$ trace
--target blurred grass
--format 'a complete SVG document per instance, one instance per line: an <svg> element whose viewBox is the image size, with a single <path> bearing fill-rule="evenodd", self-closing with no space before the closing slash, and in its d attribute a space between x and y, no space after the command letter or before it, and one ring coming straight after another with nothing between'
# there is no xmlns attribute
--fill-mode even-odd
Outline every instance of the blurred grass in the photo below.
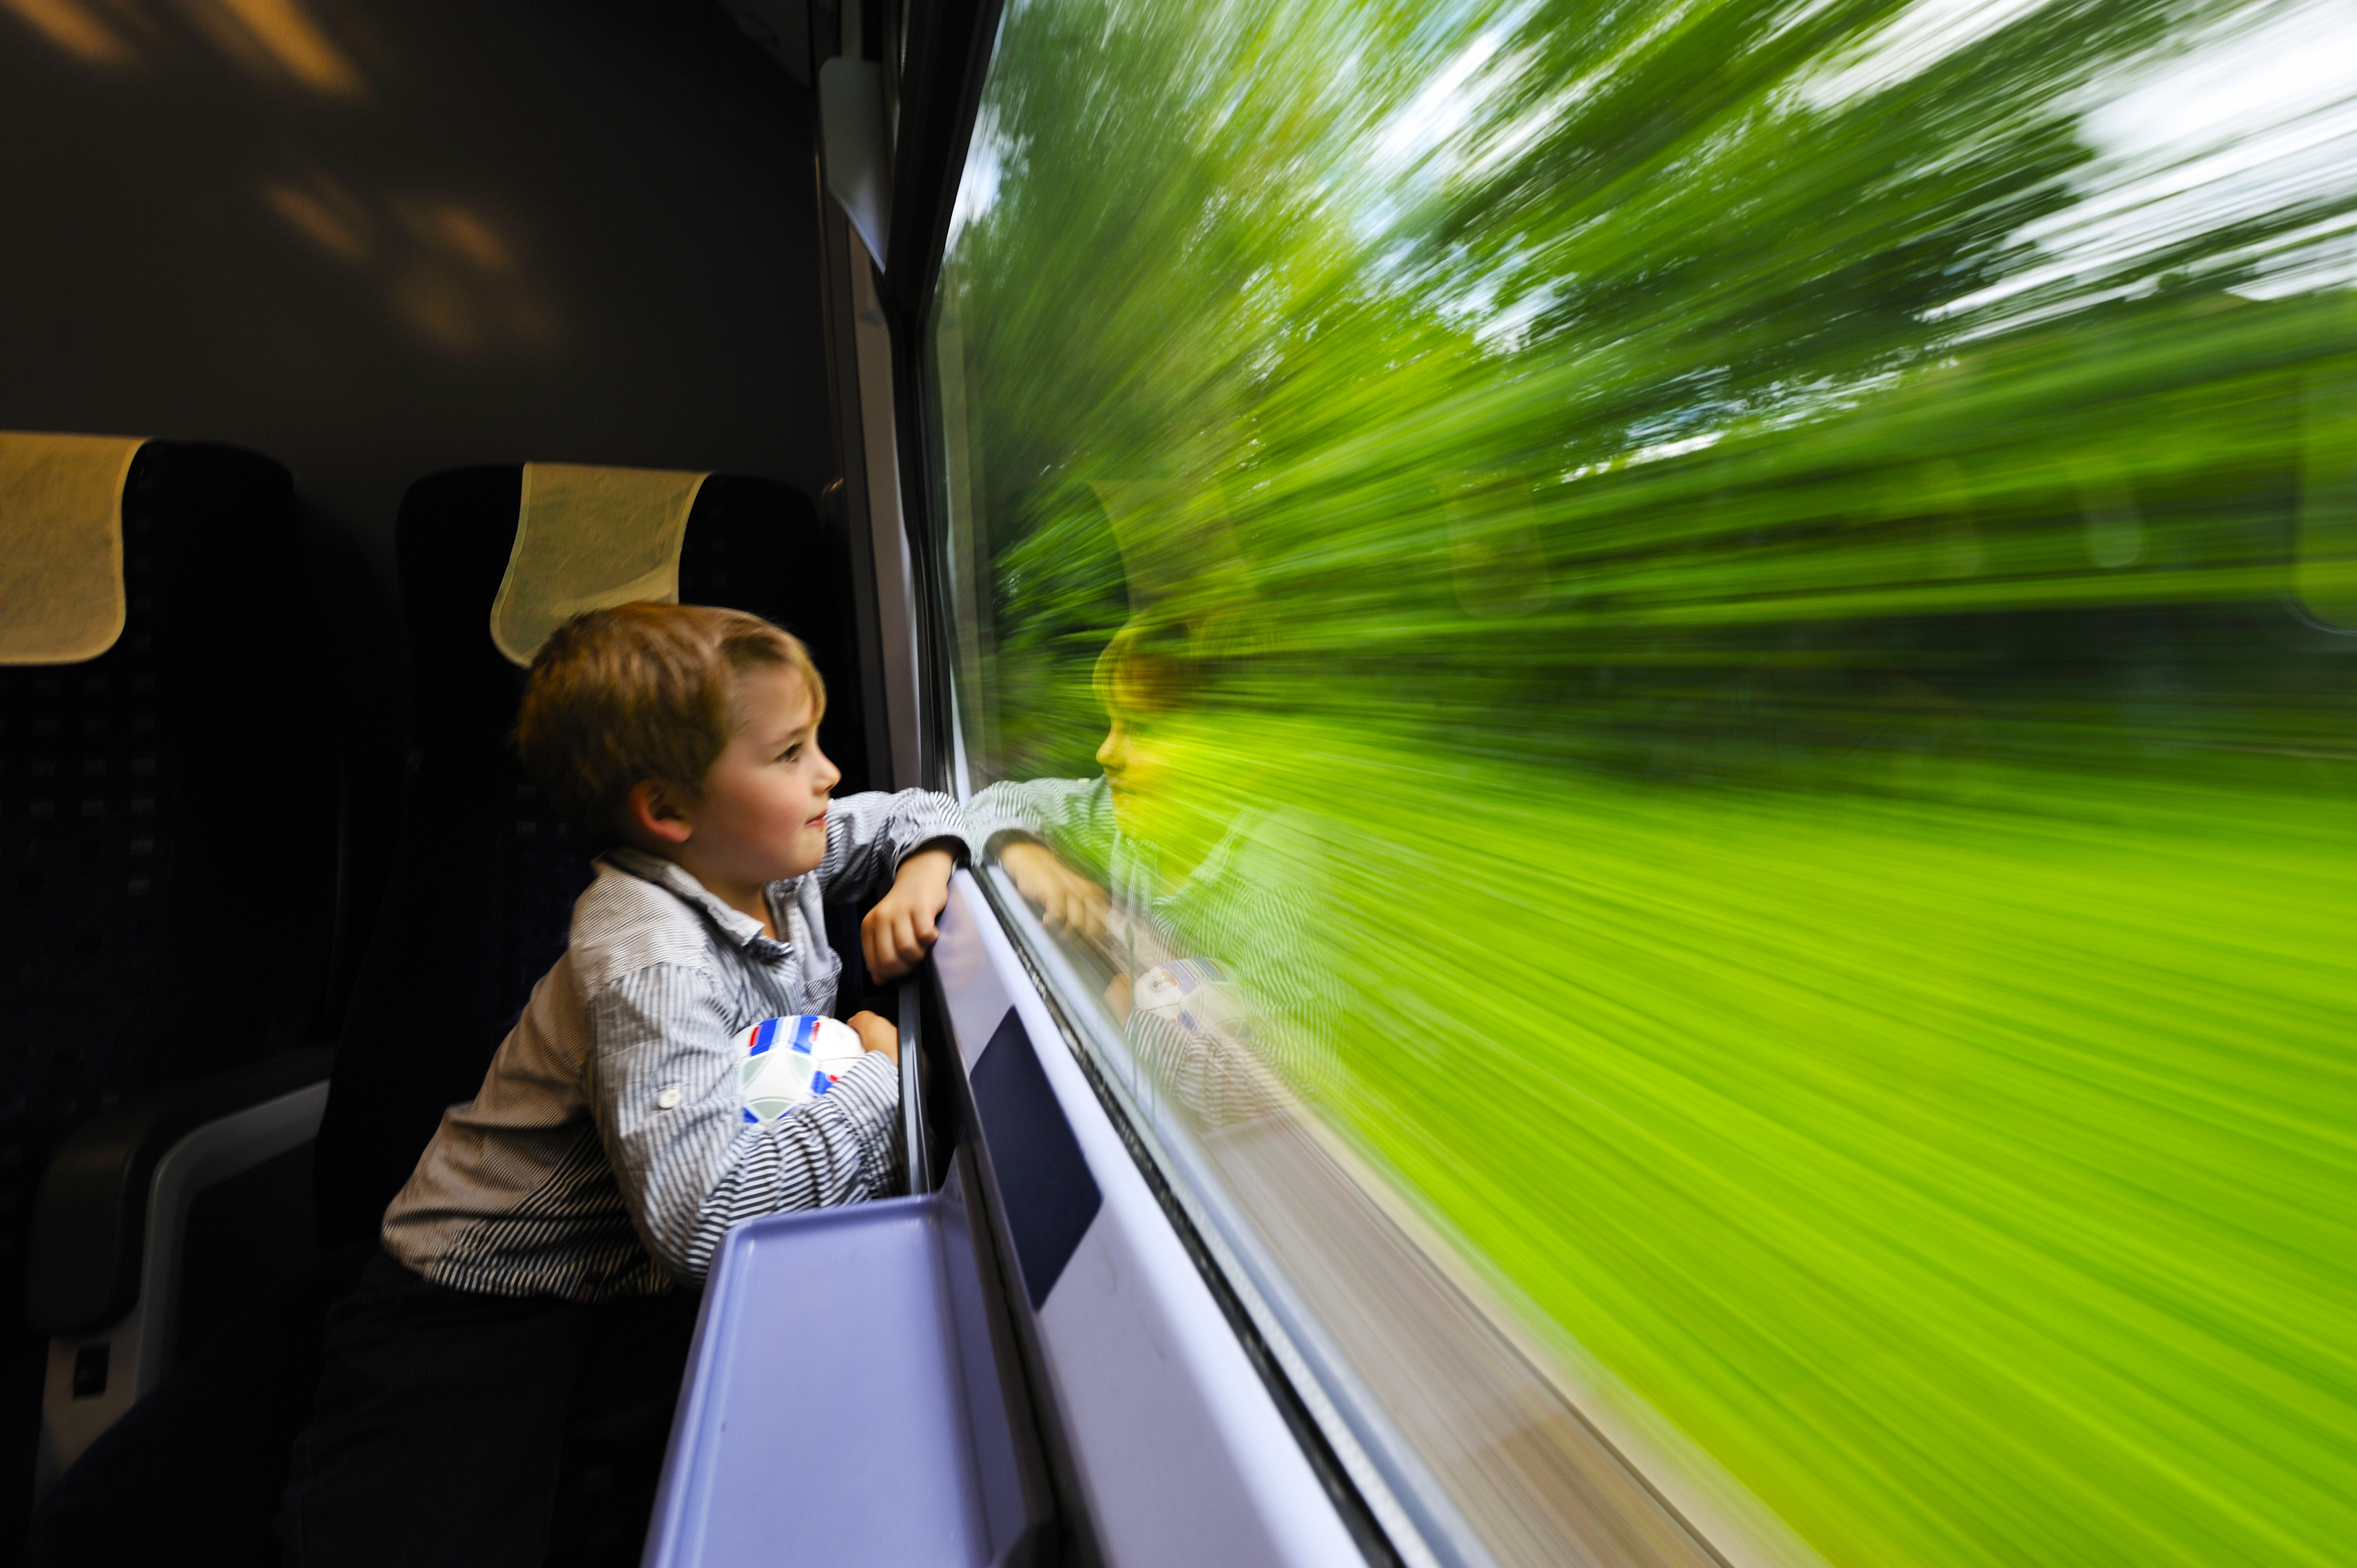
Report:
<svg viewBox="0 0 2357 1568"><path fill-rule="evenodd" d="M2357 809L2338 768L2241 762L2094 776L2008 769L1971 806L1633 789L1505 768L1419 771L1358 732L1280 725L1231 734L1246 756L1297 758L1279 791L1316 800L1343 910L1326 933L1361 1003L1349 1032L1354 1130L1553 1314L1837 1563L2341 1563L2357 1528L2357 1069L2348 1045L2357 946Z"/></svg>

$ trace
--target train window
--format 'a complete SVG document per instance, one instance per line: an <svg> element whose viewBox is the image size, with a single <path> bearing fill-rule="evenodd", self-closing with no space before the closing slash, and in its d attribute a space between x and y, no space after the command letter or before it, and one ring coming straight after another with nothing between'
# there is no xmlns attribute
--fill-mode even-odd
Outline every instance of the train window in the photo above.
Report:
<svg viewBox="0 0 2357 1568"><path fill-rule="evenodd" d="M1375 1514L1449 1562L1815 1561L1837 1565L2329 1562L2357 1531L2357 581L2350 393L2357 374L2357 16L2339 2L1480 0L1429 9L1320 0L1254 7L1023 0L1003 16L927 332L928 425L959 785L994 848L985 877Z"/></svg>

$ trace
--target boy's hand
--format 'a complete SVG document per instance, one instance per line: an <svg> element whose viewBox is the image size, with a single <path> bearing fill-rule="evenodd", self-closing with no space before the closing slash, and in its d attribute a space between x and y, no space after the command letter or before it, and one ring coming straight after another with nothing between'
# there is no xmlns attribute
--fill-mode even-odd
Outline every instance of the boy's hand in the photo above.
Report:
<svg viewBox="0 0 2357 1568"><path fill-rule="evenodd" d="M938 938L936 920L946 901L949 882L956 862L948 850L926 849L910 855L899 867L894 886L863 919L861 933L863 951L870 975L877 980L891 980L908 972L922 961Z"/></svg>
<svg viewBox="0 0 2357 1568"><path fill-rule="evenodd" d="M898 1032L896 1026L873 1012L862 1011L852 1015L846 1022L860 1036L867 1051L885 1053L897 1066L899 1059Z"/></svg>
<svg viewBox="0 0 2357 1568"><path fill-rule="evenodd" d="M1082 940L1094 940L1104 929L1109 902L1102 886L1071 868L1049 849L1035 842L1021 840L1005 843L998 853L999 862L1024 897L1039 908L1043 924L1051 931L1063 930Z"/></svg>

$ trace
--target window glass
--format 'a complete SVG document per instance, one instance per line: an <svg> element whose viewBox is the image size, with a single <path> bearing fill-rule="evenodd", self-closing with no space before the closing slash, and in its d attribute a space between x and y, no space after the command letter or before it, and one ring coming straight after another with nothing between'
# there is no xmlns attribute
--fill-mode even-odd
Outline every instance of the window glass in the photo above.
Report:
<svg viewBox="0 0 2357 1568"><path fill-rule="evenodd" d="M2357 1540L2357 14L2340 0L1806 0L1200 5L1009 0L963 177L928 345L928 415L963 789L995 848L989 877L1378 1513L1456 1559L1695 1561L1695 1531L1741 1559L1840 1564L2320 1563Z"/></svg>

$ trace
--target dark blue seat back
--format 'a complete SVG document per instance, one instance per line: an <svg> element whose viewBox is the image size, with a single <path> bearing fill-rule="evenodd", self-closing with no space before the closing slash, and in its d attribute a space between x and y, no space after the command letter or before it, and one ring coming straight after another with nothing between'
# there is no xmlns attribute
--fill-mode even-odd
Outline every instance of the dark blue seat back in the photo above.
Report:
<svg viewBox="0 0 2357 1568"><path fill-rule="evenodd" d="M35 1196L59 1142L109 1105L203 1079L317 1038L339 897L339 699L320 650L292 482L285 467L249 452L217 445L152 441L134 456L122 500L126 623L110 650L76 665L0 667L0 1294L15 1320L2 1382L14 1434L0 1450L15 1478L0 1494L0 1514L29 1481L48 1341L21 1318Z"/></svg>
<svg viewBox="0 0 2357 1568"><path fill-rule="evenodd" d="M396 866L344 1024L328 1107L316 1149L315 1202L323 1245L371 1236L448 1105L470 1098L535 983L563 951L573 903L591 877L587 855L565 832L516 759L511 736L523 674L497 650L489 633L490 611L511 556L521 491L520 466L448 471L413 485L399 514L395 546L413 670L414 748ZM831 691L821 742L843 770L845 792L867 787L847 550L801 492L774 482L716 475L705 481L688 521L680 567L681 599L761 613L805 639Z"/></svg>
<svg viewBox="0 0 2357 1568"><path fill-rule="evenodd" d="M134 457L122 504L127 621L112 649L78 665L0 668L0 1293L21 1301L22 1230L54 1142L115 1100L163 1090L302 1044L316 1032L335 918L339 769L337 708L322 661L289 473L266 458L225 446L155 441Z"/></svg>

